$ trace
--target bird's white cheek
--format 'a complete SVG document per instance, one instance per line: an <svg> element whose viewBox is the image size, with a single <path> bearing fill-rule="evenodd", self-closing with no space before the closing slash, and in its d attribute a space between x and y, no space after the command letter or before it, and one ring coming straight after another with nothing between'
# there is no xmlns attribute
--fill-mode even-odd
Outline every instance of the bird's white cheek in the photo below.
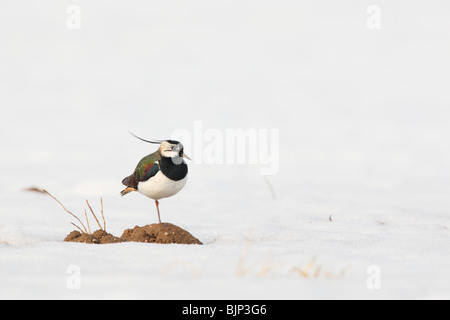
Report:
<svg viewBox="0 0 450 320"><path fill-rule="evenodd" d="M168 157L169 158L173 157L177 155L177 153L173 151L163 151L162 154L164 157Z"/></svg>

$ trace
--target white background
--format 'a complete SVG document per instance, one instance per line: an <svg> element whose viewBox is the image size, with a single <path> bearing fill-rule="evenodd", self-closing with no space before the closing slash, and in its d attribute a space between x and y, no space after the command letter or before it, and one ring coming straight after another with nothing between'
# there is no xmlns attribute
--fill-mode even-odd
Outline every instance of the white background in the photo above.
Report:
<svg viewBox="0 0 450 320"><path fill-rule="evenodd" d="M449 128L450 112L450 6L447 1L175 1L73 1L1 1L0 6L0 298L256 298L450 298ZM198 247L134 244L95 246L61 242L72 229L71 218L50 198L21 191L28 186L41 186L55 195L72 211L83 217L86 198L99 211L99 197L103 197L108 230L119 237L124 229L157 221L153 202L136 193L120 198L121 180L132 172L138 161L156 148L131 137L128 130L149 139L166 139L177 129L193 130L195 121L202 121L204 129L275 129L280 131L280 172L264 180L257 165L203 165L196 159L191 163L188 185L177 196L160 202L162 219L187 229L207 245ZM373 265L381 267L381 290L367 289L367 268ZM81 290L69 290L66 285L69 265L81 267ZM366 26L370 4L381 9L381 30L371 30ZM77 5L81 11L81 29L70 30L67 26L69 5ZM305 276L300 273L310 261L315 261Z"/></svg>

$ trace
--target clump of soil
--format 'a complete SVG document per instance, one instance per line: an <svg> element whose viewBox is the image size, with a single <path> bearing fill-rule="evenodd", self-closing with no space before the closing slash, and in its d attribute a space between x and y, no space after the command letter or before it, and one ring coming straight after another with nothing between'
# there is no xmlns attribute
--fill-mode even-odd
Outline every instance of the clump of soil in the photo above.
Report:
<svg viewBox="0 0 450 320"><path fill-rule="evenodd" d="M103 244L127 242L126 241L165 244L193 244L202 245L202 243L185 230L179 227L169 223L164 223L160 224L154 224L141 227L136 226L132 229L126 229L120 238L114 236L102 230L98 230L93 233L88 233L76 231L72 231L64 240L66 242L72 242L94 244Z"/></svg>
<svg viewBox="0 0 450 320"><path fill-rule="evenodd" d="M185 230L172 224L168 223L147 225L143 227L137 227L125 230L121 238L118 238L106 232L106 222L103 211L103 201L100 197L101 211L103 222L103 228L87 199L86 203L100 229L91 234L87 210L85 210L85 215L87 224L87 228L77 216L71 212L54 196L44 189L33 187L25 190L45 194L52 198L68 213L78 221L82 228L73 223L71 223L81 231L73 231L63 240L66 242L73 242L93 244L98 244L117 243L129 241L166 244L195 244L202 245L202 243Z"/></svg>
<svg viewBox="0 0 450 320"><path fill-rule="evenodd" d="M91 234L87 233L82 233L78 231L73 231L63 240L66 242L73 242L93 244L98 244L119 243L125 241L112 235L108 233L103 230L98 230Z"/></svg>
<svg viewBox="0 0 450 320"><path fill-rule="evenodd" d="M120 239L127 241L142 242L150 243L169 244L193 244L202 245L202 243L185 230L179 227L169 223L163 223L161 224L156 224L148 225L141 227L136 226L132 229L125 230Z"/></svg>

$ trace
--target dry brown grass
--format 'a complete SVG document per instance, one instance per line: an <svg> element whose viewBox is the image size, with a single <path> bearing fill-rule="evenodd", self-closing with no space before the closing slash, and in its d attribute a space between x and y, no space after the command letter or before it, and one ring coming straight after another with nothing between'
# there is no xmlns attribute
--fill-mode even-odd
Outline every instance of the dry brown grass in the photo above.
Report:
<svg viewBox="0 0 450 320"><path fill-rule="evenodd" d="M304 265L295 265L290 268L287 264L281 261L278 261L269 253L264 260L256 261L252 263L249 262L249 253L251 245L251 241L248 240L244 245L236 269L236 277L242 277L252 275L259 277L266 277L278 270L284 269L281 273L292 275L298 275L303 278L307 279L324 277L327 278L339 278L346 275L349 269L349 267L342 268L337 271L332 270L329 266L327 267L317 263L317 257L312 257L311 260Z"/></svg>
<svg viewBox="0 0 450 320"><path fill-rule="evenodd" d="M316 278L320 277L333 278L337 278L345 276L349 268L346 267L337 272L335 272L329 269L325 269L321 264L317 264L317 257L313 257L306 265L301 267L299 266L294 266L291 271L291 273L299 275L304 278Z"/></svg>
<svg viewBox="0 0 450 320"><path fill-rule="evenodd" d="M250 263L248 262L248 258L251 244L251 240L247 240L244 246L239 259L236 269L236 273L235 273L237 277L242 277L250 274L254 274L258 277L264 277L269 275L269 274L282 267L283 263L279 262L275 262L272 255L268 254L264 260L265 261Z"/></svg>
<svg viewBox="0 0 450 320"><path fill-rule="evenodd" d="M70 211L55 197L45 189L34 187L25 189L25 191L34 192L42 194L46 194L56 201L64 210L77 220L81 227L73 222L69 222L73 225L82 233L92 234L89 223L88 215L87 214L87 210L85 210L85 216L87 228L83 223L75 214ZM106 221L104 216L103 207L103 203L102 198L100 198L101 208L101 213L103 221L103 228L101 225L91 206L86 199L86 203L89 209L98 225L100 229L106 232Z"/></svg>

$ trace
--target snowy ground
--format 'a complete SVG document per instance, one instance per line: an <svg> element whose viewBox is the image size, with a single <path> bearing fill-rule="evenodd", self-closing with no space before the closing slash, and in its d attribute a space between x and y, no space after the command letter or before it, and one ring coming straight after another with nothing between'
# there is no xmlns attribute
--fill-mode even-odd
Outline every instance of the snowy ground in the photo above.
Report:
<svg viewBox="0 0 450 320"><path fill-rule="evenodd" d="M450 81L450 5L442 1L320 1L170 1L79 1L1 2L0 7L0 179L0 298L118 298L183 299L412 298L425 299L450 298L450 150L448 146L450 111L449 85ZM161 201L162 219L183 227L204 242L205 246L155 245L132 243L97 246L61 242L73 228L68 222L73 221L50 197L21 191L28 186L42 186L58 197L70 210L82 216L87 198L99 212L99 197L103 197L108 231L119 237L124 229L157 221L154 203L136 193L120 198L121 181L153 147L129 136L128 129L147 138L164 139L180 128L193 132L196 121L201 121L205 130L250 129L280 130L279 172L263 179L258 165L208 165L194 157L187 186L175 197ZM368 6L377 5L381 14L381 30L367 29ZM70 4L81 11L80 29L69 30L73 12ZM186 142L186 153L195 154L194 146Z"/></svg>

